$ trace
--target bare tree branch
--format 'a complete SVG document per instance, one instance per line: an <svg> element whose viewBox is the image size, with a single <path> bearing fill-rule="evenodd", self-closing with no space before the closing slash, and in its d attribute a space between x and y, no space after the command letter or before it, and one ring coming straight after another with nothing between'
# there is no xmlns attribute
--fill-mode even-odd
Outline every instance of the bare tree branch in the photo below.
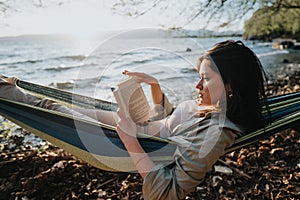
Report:
<svg viewBox="0 0 300 200"><path fill-rule="evenodd" d="M0 16L6 16L10 14L10 13L17 12L21 11L23 9L19 6L18 5L18 1L14 0L0 0ZM45 7L51 5L59 6L63 4L64 1L68 1L66 0L49 0L45 1L41 0L32 0L28 1L24 1L21 3L33 6L39 8Z"/></svg>
<svg viewBox="0 0 300 200"><path fill-rule="evenodd" d="M146 14L155 8L162 10L162 14L164 13L163 10L172 9L172 13L177 13L180 18L185 18L185 21L182 23L177 22L177 25L184 27L194 22L199 19L207 19L205 26L209 24L213 21L219 20L222 26L230 24L236 22L247 14L261 7L266 6L272 8L273 12L277 12L282 9L300 9L300 0L197 0L193 1L189 6L188 3L183 4L181 1L182 7L175 9L176 4L170 2L171 0L156 0L152 1L134 0L114 0L118 2L116 2L113 7L114 12L119 14L123 14L135 17L135 18ZM227 17L227 22L223 19ZM165 7L162 2L166 3ZM168 4L166 2L170 3Z"/></svg>
<svg viewBox="0 0 300 200"><path fill-rule="evenodd" d="M38 2L33 4L37 7L42 7L43 5L43 4L42 0L38 0L36 1Z"/></svg>
<svg viewBox="0 0 300 200"><path fill-rule="evenodd" d="M0 2L0 16L5 16L7 15L9 11L17 11L9 4L13 1L3 0L1 1Z"/></svg>
<svg viewBox="0 0 300 200"><path fill-rule="evenodd" d="M155 0L152 4L152 5L147 8L139 13L139 16L141 16L145 14L151 10L156 7L161 0Z"/></svg>

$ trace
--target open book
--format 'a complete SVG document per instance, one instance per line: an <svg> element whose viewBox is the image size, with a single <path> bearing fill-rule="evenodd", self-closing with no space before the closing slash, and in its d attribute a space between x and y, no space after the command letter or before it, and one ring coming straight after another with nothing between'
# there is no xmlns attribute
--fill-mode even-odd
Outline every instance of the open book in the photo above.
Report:
<svg viewBox="0 0 300 200"><path fill-rule="evenodd" d="M146 122L149 118L150 111L150 107L144 92L141 86L134 77L131 77L121 82L114 87L112 89L115 98L118 104L120 109L124 112L126 117L130 117L135 123L140 124Z"/></svg>

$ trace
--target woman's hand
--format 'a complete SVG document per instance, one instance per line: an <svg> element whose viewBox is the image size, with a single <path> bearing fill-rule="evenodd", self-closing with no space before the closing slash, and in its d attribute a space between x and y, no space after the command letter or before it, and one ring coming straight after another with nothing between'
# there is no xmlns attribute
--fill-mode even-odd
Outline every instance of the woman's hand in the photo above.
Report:
<svg viewBox="0 0 300 200"><path fill-rule="evenodd" d="M126 70L125 69L122 73L122 74L130 76L132 76L136 77L138 82L141 83L145 83L150 85L151 87L151 91L152 99L154 104L161 104L163 100L163 94L157 79L150 75L144 73L138 72L130 72Z"/></svg>
<svg viewBox="0 0 300 200"><path fill-rule="evenodd" d="M117 113L119 120L117 124L117 132L120 138L126 147L126 143L130 142L130 140L135 140L136 138L137 131L137 127L135 123L129 118L126 118L123 112L122 113L120 109Z"/></svg>
<svg viewBox="0 0 300 200"><path fill-rule="evenodd" d="M151 85L159 84L157 79L150 75L145 73L139 72L131 72L127 70L124 70L122 73L122 74L130 76L132 76L136 77L138 82L141 83L145 83Z"/></svg>

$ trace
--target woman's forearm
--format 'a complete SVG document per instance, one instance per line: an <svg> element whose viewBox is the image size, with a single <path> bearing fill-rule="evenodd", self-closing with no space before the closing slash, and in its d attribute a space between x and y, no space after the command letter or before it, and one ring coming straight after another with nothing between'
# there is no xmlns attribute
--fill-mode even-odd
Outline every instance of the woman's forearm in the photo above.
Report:
<svg viewBox="0 0 300 200"><path fill-rule="evenodd" d="M155 165L148 155L143 149L137 139L138 138L131 138L130 140L122 139L123 142L133 162L136 167L137 171L138 171L142 178L146 178L145 177L148 173Z"/></svg>
<svg viewBox="0 0 300 200"><path fill-rule="evenodd" d="M152 99L154 104L161 104L163 100L163 94L161 88L159 84L151 84L151 91Z"/></svg>
<svg viewBox="0 0 300 200"><path fill-rule="evenodd" d="M119 136L124 145L128 152L137 170L143 178L147 175L150 170L154 167L154 163L152 161L141 146L136 136L137 132L137 128L135 123L130 119L125 117L123 112L118 111L120 112L117 113L120 119L119 121L116 129Z"/></svg>

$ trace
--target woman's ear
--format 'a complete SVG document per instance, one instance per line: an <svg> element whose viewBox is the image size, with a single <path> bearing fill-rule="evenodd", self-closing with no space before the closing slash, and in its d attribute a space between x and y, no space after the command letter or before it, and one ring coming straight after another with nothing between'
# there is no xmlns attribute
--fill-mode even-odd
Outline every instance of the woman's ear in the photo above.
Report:
<svg viewBox="0 0 300 200"><path fill-rule="evenodd" d="M229 83L225 85L226 96L230 98L234 95L233 94L232 89L230 84Z"/></svg>

